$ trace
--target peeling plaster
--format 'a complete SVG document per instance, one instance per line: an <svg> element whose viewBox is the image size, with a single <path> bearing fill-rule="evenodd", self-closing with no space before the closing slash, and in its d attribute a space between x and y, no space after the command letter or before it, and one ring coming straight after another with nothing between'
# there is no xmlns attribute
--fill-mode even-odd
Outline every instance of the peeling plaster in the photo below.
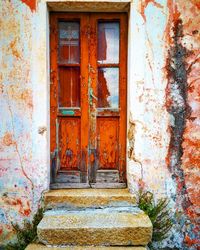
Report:
<svg viewBox="0 0 200 250"><path fill-rule="evenodd" d="M154 192L156 198L165 196L169 197L171 206L176 216L172 236L162 243L162 246L181 249L198 249L199 244L199 210L200 202L199 198L200 134L200 80L199 76L200 66L200 34L199 27L200 19L199 10L200 6L198 0L175 1L167 0L135 0L130 3L129 44L129 81L128 85L129 105L129 124L127 137L128 145L127 171L128 184L130 189L135 192L142 187ZM0 37L1 58L0 89L1 125L0 130L0 190L1 194L0 203L0 242L5 242L13 237L11 221L20 222L24 218L31 218L33 212L37 209L42 192L48 188L49 162L48 140L49 135L48 106L49 81L48 76L48 31L47 8L45 0L35 1L24 0L10 1L1 1L0 20L3 36ZM66 9L66 7L75 8L75 4L65 2L57 3L50 3L51 8ZM115 11L128 10L127 0L116 4ZM112 10L110 5L95 3L92 8L97 11L100 7L108 11ZM92 0L84 4L85 10L91 7ZM83 1L76 2L76 8L83 8Z"/></svg>

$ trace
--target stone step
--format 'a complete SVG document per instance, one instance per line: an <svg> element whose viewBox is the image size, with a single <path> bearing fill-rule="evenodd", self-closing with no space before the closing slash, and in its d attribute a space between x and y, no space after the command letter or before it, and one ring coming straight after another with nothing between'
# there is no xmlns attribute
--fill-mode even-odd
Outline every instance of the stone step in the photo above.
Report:
<svg viewBox="0 0 200 250"><path fill-rule="evenodd" d="M55 245L59 246L64 245L85 246L89 245L102 246L146 246L151 239L152 233L152 225L150 220L146 214L138 208L132 206L130 207L110 207L99 209L88 208L77 210L63 210L59 209L46 211L42 220L39 224L37 230L38 238L40 242L46 245Z"/></svg>
<svg viewBox="0 0 200 250"><path fill-rule="evenodd" d="M28 245L25 250L147 250L147 248L145 247L122 247L116 246L118 247L113 247L107 246L109 247L103 246L96 247L94 246L77 246L59 247L51 247L45 246L41 244L33 244L35 243Z"/></svg>
<svg viewBox="0 0 200 250"><path fill-rule="evenodd" d="M44 198L45 207L48 209L61 207L70 208L78 208L85 207L83 208L91 207L96 208L101 207L112 206L130 206L136 204L136 197L132 194L129 193L128 189L62 189L60 190L52 190L45 193Z"/></svg>

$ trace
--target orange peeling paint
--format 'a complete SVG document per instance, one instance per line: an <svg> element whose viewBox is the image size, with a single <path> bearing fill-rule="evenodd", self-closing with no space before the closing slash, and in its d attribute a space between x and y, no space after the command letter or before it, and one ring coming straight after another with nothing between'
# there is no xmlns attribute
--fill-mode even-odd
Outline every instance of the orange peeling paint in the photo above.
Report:
<svg viewBox="0 0 200 250"><path fill-rule="evenodd" d="M196 239L190 239L190 238L187 234L185 238L185 243L190 247L194 245L195 244L196 244L200 243L200 240Z"/></svg>
<svg viewBox="0 0 200 250"><path fill-rule="evenodd" d="M199 9L200 9L200 0L191 0L192 3Z"/></svg>
<svg viewBox="0 0 200 250"><path fill-rule="evenodd" d="M14 206L18 210L21 215L25 216L29 216L31 212L30 205L29 201L23 202L22 201L20 198L4 197L3 199L5 203L6 204L10 206Z"/></svg>
<svg viewBox="0 0 200 250"><path fill-rule="evenodd" d="M173 40L171 36L171 32L172 24L176 22L177 22L177 21L180 17L180 13L178 9L176 4L171 0L167 0L168 14L169 12L168 16L168 20L165 30L164 35L165 33L165 39L168 45L171 45L173 42Z"/></svg>
<svg viewBox="0 0 200 250"><path fill-rule="evenodd" d="M3 92L4 85L0 83L0 94L4 93ZM1 79L0 78L0 80L1 80Z"/></svg>
<svg viewBox="0 0 200 250"><path fill-rule="evenodd" d="M146 21L145 10L150 2L151 3L156 7L159 8L163 8L163 6L159 3L154 0L143 0L145 1L141 1L141 8L140 12L144 20L145 21Z"/></svg>
<svg viewBox="0 0 200 250"><path fill-rule="evenodd" d="M36 0L21 0L21 2L25 3L30 9L32 12L36 10Z"/></svg>
<svg viewBox="0 0 200 250"><path fill-rule="evenodd" d="M6 133L3 138L2 141L2 143L6 146L10 146L16 143L13 141L13 137L11 133Z"/></svg>
<svg viewBox="0 0 200 250"><path fill-rule="evenodd" d="M20 55L20 53L17 48L17 39L16 39L10 43L10 47L13 55L14 56L17 58L18 58L22 57Z"/></svg>

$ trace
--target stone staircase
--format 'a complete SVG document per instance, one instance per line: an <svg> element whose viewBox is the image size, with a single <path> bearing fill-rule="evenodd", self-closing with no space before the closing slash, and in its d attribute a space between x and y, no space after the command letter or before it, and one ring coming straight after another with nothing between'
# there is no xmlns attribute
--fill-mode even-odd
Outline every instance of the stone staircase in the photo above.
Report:
<svg viewBox="0 0 200 250"><path fill-rule="evenodd" d="M100 250L119 249L125 249L144 250L151 239L152 231L152 225L147 215L144 214L136 205L136 198L126 189L67 189L63 190L53 190L46 193L44 202L46 210L44 216L37 229L38 239L39 243L30 244L25 250L43 250L54 249L59 250L70 249L79 250L83 249L90 250L95 249Z"/></svg>

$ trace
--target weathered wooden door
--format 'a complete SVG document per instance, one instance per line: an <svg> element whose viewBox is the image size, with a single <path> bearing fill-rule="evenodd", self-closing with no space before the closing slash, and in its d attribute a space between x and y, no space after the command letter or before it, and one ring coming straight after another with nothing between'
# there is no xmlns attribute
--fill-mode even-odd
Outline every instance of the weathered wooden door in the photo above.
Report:
<svg viewBox="0 0 200 250"><path fill-rule="evenodd" d="M127 21L125 13L110 14L94 13L52 13L50 21L50 35L51 79L50 95L51 158L52 187L120 187L125 186L126 180L126 94L127 28Z"/></svg>

